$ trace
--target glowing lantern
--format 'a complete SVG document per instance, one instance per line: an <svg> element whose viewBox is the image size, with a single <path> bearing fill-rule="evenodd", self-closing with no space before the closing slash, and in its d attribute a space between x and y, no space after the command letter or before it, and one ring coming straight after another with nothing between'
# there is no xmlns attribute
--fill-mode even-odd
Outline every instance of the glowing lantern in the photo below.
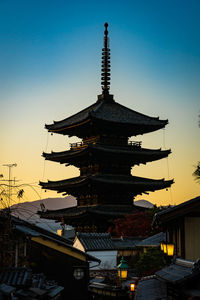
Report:
<svg viewBox="0 0 200 300"><path fill-rule="evenodd" d="M125 280L127 277L128 269L129 267L123 257L122 258L119 265L117 267L118 271L118 275L121 280Z"/></svg>
<svg viewBox="0 0 200 300"><path fill-rule="evenodd" d="M161 242L160 247L161 251L164 251L164 242Z"/></svg>
<svg viewBox="0 0 200 300"><path fill-rule="evenodd" d="M135 283L130 283L130 291L133 292L135 291Z"/></svg>
<svg viewBox="0 0 200 300"><path fill-rule="evenodd" d="M167 253L167 244L163 243L163 251L166 255Z"/></svg>
<svg viewBox="0 0 200 300"><path fill-rule="evenodd" d="M174 254L174 244L167 244L167 255L169 256L173 256Z"/></svg>

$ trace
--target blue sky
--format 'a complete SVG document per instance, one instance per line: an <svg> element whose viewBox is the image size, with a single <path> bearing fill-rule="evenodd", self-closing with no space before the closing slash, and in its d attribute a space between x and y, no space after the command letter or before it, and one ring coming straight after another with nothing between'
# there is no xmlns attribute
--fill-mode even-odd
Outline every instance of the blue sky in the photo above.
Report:
<svg viewBox="0 0 200 300"><path fill-rule="evenodd" d="M1 135L2 147L1 163L17 162L16 175L24 182L38 182L44 172L44 163L40 153L48 146L48 151L65 149L70 142L64 137L49 137L48 144L44 124L64 118L93 103L101 92L100 80L101 52L103 41L103 24L107 21L109 25L111 56L111 89L116 101L131 108L152 116L158 116L162 119L168 118L170 122L166 130L140 137L146 147L153 148L165 146L173 151L168 161L153 163L135 170L138 175L157 178L164 177L158 172L162 169L165 178L168 167L176 183L172 189L174 202L179 203L199 194L199 188L192 176L194 165L199 159L199 140L198 115L200 111L199 99L200 91L199 83L200 75L200 17L200 1L133 1L46 1L19 1L0 0L0 97L2 113L0 123L2 130ZM61 177L69 177L77 172L51 163L45 163L45 178L63 179ZM149 200L156 202L173 201L164 191L151 194ZM35 196L30 194L30 201Z"/></svg>

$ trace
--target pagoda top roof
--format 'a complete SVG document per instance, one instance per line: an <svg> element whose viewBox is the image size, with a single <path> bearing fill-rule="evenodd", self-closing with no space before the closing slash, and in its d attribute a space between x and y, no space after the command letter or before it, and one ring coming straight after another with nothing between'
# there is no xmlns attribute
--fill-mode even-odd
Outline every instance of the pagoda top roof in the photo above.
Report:
<svg viewBox="0 0 200 300"><path fill-rule="evenodd" d="M48 131L66 135L73 135L83 137L91 131L91 130L96 133L100 133L121 134L125 133L126 136L130 136L154 131L163 128L168 122L168 120L161 120L157 117L151 117L135 111L124 106L116 102L113 97L109 92L110 88L110 53L108 33L108 23L105 23L104 40L104 46L102 49L102 70L101 76L102 94L98 96L97 102L75 114L60 121L54 121L53 124L45 125L45 127Z"/></svg>
<svg viewBox="0 0 200 300"><path fill-rule="evenodd" d="M133 126L145 126L145 129L140 129L142 133L154 131L164 127L168 124L168 120L161 120L157 117L151 117L135 111L120 104L113 100L112 95L105 95L101 94L97 102L77 113L63 120L59 121L54 121L54 124L44 125L47 130L51 132L61 133L62 134L69 129L76 126L80 126L93 121L101 121L108 122L113 124L117 123L123 125L123 124Z"/></svg>

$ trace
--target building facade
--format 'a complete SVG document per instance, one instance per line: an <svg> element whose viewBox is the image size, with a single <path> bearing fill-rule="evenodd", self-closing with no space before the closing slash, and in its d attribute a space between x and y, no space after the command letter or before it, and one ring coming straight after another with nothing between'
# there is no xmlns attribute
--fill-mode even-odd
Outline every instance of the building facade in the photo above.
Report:
<svg viewBox="0 0 200 300"><path fill-rule="evenodd" d="M164 231L166 232L166 241L175 245L175 255L182 258L195 261L200 258L200 238L199 240L200 232L200 196L190 200L182 203L181 204L158 213L154 219L154 226L162 226Z"/></svg>

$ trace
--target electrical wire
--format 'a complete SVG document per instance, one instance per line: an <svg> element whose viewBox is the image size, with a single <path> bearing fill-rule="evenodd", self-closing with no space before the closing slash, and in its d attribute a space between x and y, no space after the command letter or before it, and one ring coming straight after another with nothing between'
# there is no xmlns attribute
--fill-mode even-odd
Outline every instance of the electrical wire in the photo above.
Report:
<svg viewBox="0 0 200 300"><path fill-rule="evenodd" d="M167 155L166 160L167 168L167 172L168 180L170 180L170 176L169 165L169 160ZM165 151L166 149L166 142L165 131L165 127L163 130L163 147ZM170 201L174 206L174 202L172 192L171 186L169 187L170 195Z"/></svg>

